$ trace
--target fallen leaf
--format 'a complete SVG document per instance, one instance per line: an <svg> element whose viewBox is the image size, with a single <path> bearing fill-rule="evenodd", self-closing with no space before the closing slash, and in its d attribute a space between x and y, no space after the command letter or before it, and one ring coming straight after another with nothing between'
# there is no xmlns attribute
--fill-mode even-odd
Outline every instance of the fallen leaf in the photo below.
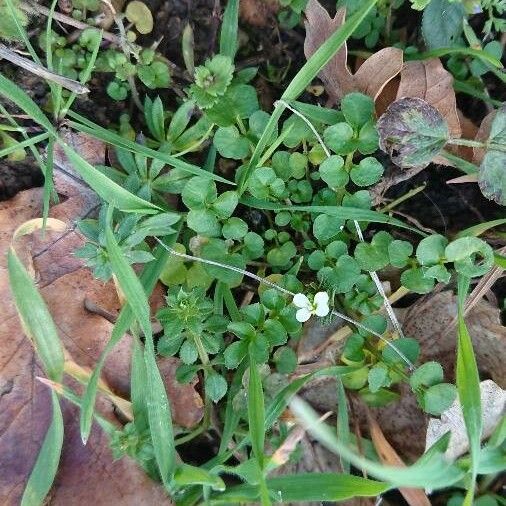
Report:
<svg viewBox="0 0 506 506"><path fill-rule="evenodd" d="M435 442L447 432L451 432L449 444L445 454L447 460L452 461L464 454L469 450L469 442L460 403L457 398L449 409L442 413L440 418L431 418L427 427L425 449L430 448ZM485 380L480 383L480 391L483 429L482 430L482 440L487 439L492 433L505 414L506 406L506 391L501 388L491 380Z"/></svg>
<svg viewBox="0 0 506 506"><path fill-rule="evenodd" d="M50 210L50 215L68 223L68 229L62 233L47 233L44 241L38 232L16 241L16 250L28 269L34 274L41 292L50 310L69 358L82 367L92 369L111 334L114 325L105 318L86 309L83 301L88 299L115 316L121 308L113 284L98 282L72 253L75 248L83 244L84 239L74 228L76 220L93 213L98 203L76 179L56 167L55 172L55 188L61 201ZM43 189L36 188L21 193L9 201L0 203L0 290L2 294L0 337L2 344L0 355L0 452L10 458L0 461L0 504L9 506L19 504L23 489L34 463L50 420L50 399L46 388L33 378L43 375L29 340L24 335L9 291L5 254L17 227L26 221L41 216ZM158 484L152 482L135 463L123 460L113 463L103 435L98 428L94 429L88 446L83 447L79 435L79 423L76 410L68 410L68 401L61 401L65 409L66 432L62 464L49 504L77 505L90 500L97 504L160 504L165 496ZM173 363L164 375L170 399L174 399L173 416L175 423L188 427L197 424L203 416L202 400L192 385L180 385L175 378L177 363ZM131 338L126 334L106 360L102 377L115 394L128 396L131 355ZM105 469L114 476L114 480L104 480ZM111 402L98 399L101 406L105 402L112 414ZM161 296L158 289L156 297L159 303Z"/></svg>
<svg viewBox="0 0 506 506"><path fill-rule="evenodd" d="M413 97L422 99L437 109L448 124L449 132L451 138L459 138L461 135L461 130L460 123L456 106L456 98L453 86L453 77L443 66L441 62L438 58L428 60L414 61L406 62L400 75L400 82L397 94L397 99L405 97Z"/></svg>
<svg viewBox="0 0 506 506"><path fill-rule="evenodd" d="M380 148L389 155L394 163L403 168L426 167L438 155L448 140L449 134L448 127L439 111L425 100L418 98L405 97L398 99L389 106L384 114L378 119L377 126L380 140L379 141Z"/></svg>
<svg viewBox="0 0 506 506"><path fill-rule="evenodd" d="M481 142L485 142L488 138L490 134L492 123L496 115L496 110L489 112L482 121L478 130L475 136L475 140ZM486 150L485 148L481 148L475 147L473 150L473 163L480 164L485 154Z"/></svg>
<svg viewBox="0 0 506 506"><path fill-rule="evenodd" d="M242 21L252 26L259 27L266 27L273 24L274 16L279 11L279 4L278 0L242 0L239 4L239 14Z"/></svg>
<svg viewBox="0 0 506 506"><path fill-rule="evenodd" d="M347 45L343 44L341 48L321 71L319 75L324 84L330 99L334 102L353 91L361 92L370 96L375 100L389 81L401 71L403 63L403 53L401 49L390 47L384 48L371 56L361 65L355 74L350 73L347 63ZM305 22L306 34L304 45L304 53L308 60L315 52L345 21L346 9L342 8L338 10L334 18L331 18L325 8L316 0L309 0L305 12L306 18Z"/></svg>
<svg viewBox="0 0 506 506"><path fill-rule="evenodd" d="M381 461L385 464L400 467L406 467L406 465L385 437L381 428L370 412L370 410L367 410L367 414L370 437ZM423 490L412 488L404 488L400 487L399 491L410 506L430 506L431 504L427 496Z"/></svg>

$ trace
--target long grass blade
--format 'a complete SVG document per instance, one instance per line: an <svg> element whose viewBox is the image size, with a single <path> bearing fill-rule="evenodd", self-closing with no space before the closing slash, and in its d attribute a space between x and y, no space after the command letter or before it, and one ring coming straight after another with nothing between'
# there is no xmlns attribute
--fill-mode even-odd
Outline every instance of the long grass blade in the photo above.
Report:
<svg viewBox="0 0 506 506"><path fill-rule="evenodd" d="M456 381L458 393L469 442L471 462L471 482L462 506L472 506L473 502L480 459L482 426L481 400L479 374L472 343L464 318L464 309L466 296L469 288L470 279L460 275L458 282L458 337L457 348Z"/></svg>
<svg viewBox="0 0 506 506"><path fill-rule="evenodd" d="M220 54L228 56L233 60L234 60L237 49L238 33L239 0L228 0L228 2L223 15L220 37Z"/></svg>
<svg viewBox="0 0 506 506"><path fill-rule="evenodd" d="M258 462L260 469L264 468L264 455L265 433L264 427L265 423L265 411L264 398L261 380L257 365L250 353L249 372L248 399L248 420L252 446L254 456Z"/></svg>
<svg viewBox="0 0 506 506"><path fill-rule="evenodd" d="M110 219L112 215L112 207L108 213L108 223L106 227L106 245L113 271L124 294L145 336L145 357L148 394L147 400L149 424L155 456L162 481L167 488L175 468L175 450L171 411L164 385L156 362L148 300L145 291L131 266L124 257L120 248L117 243L110 225Z"/></svg>
<svg viewBox="0 0 506 506"><path fill-rule="evenodd" d="M173 167L192 174L206 177L234 186L236 184L228 180L187 162L163 152L154 150L138 143L129 140L111 131L101 127L72 111L68 111L68 116L76 120L68 122L69 126L77 130L88 134L93 137L118 147L123 148L134 153L138 153L154 159L160 160Z"/></svg>
<svg viewBox="0 0 506 506"><path fill-rule="evenodd" d="M287 102L295 100L305 89L307 85L311 82L332 58L360 24L377 2L379 0L366 0L360 8L323 44L318 49L299 71L288 86L280 99ZM284 109L282 102L278 102L256 146L247 168L244 172L239 185L239 191L241 195L246 187L248 179L255 168L267 144Z"/></svg>
<svg viewBox="0 0 506 506"><path fill-rule="evenodd" d="M114 207L126 212L134 212L148 214L155 214L162 211L159 207L131 193L127 190L113 181L96 169L79 155L76 151L62 141L59 141L62 146L65 153L77 171L88 185L104 200Z"/></svg>

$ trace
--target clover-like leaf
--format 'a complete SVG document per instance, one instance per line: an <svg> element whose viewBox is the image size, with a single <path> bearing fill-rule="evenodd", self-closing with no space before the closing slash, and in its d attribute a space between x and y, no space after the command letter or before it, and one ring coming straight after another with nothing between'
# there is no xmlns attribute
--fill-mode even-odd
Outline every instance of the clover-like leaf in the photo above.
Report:
<svg viewBox="0 0 506 506"><path fill-rule="evenodd" d="M378 121L377 126L380 137L380 146L382 150L389 154L393 162L402 168L419 167L425 167L438 155L449 139L449 131L447 123L437 109L422 99L416 98L402 98L392 103Z"/></svg>
<svg viewBox="0 0 506 506"><path fill-rule="evenodd" d="M490 146L485 155L480 166L480 170L478 178L478 183L483 195L489 199L494 201L501 205L506 205L506 152L504 151L506 144L506 105L503 105L497 112L491 126L490 135L488 141ZM494 149L494 146L502 146L503 150Z"/></svg>
<svg viewBox="0 0 506 506"><path fill-rule="evenodd" d="M135 27L140 34L146 34L150 33L153 29L153 19L152 14L150 10L145 3L137 0L132 0L127 6L125 11L125 15L129 22L133 23Z"/></svg>

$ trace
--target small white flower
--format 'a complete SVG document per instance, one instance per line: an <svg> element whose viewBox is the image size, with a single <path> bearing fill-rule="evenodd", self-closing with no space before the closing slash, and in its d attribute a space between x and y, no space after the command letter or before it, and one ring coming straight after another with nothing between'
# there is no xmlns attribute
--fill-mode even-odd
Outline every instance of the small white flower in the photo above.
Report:
<svg viewBox="0 0 506 506"><path fill-rule="evenodd" d="M313 315L321 317L328 315L330 310L328 304L329 300L329 296L327 292L318 292L311 303L307 296L302 293L297 293L293 298L293 304L299 308L296 313L296 319L300 322L305 322Z"/></svg>

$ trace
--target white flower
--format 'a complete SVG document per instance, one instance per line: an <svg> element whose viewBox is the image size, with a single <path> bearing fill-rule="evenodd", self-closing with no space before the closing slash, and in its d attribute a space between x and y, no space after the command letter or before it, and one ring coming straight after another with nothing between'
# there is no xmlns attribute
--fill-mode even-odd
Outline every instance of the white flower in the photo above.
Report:
<svg viewBox="0 0 506 506"><path fill-rule="evenodd" d="M327 292L318 292L314 297L312 304L307 296L302 293L297 293L293 298L293 304L299 308L296 313L296 319L300 322L306 322L313 314L320 317L327 316L330 310L328 304L329 300L329 296Z"/></svg>

